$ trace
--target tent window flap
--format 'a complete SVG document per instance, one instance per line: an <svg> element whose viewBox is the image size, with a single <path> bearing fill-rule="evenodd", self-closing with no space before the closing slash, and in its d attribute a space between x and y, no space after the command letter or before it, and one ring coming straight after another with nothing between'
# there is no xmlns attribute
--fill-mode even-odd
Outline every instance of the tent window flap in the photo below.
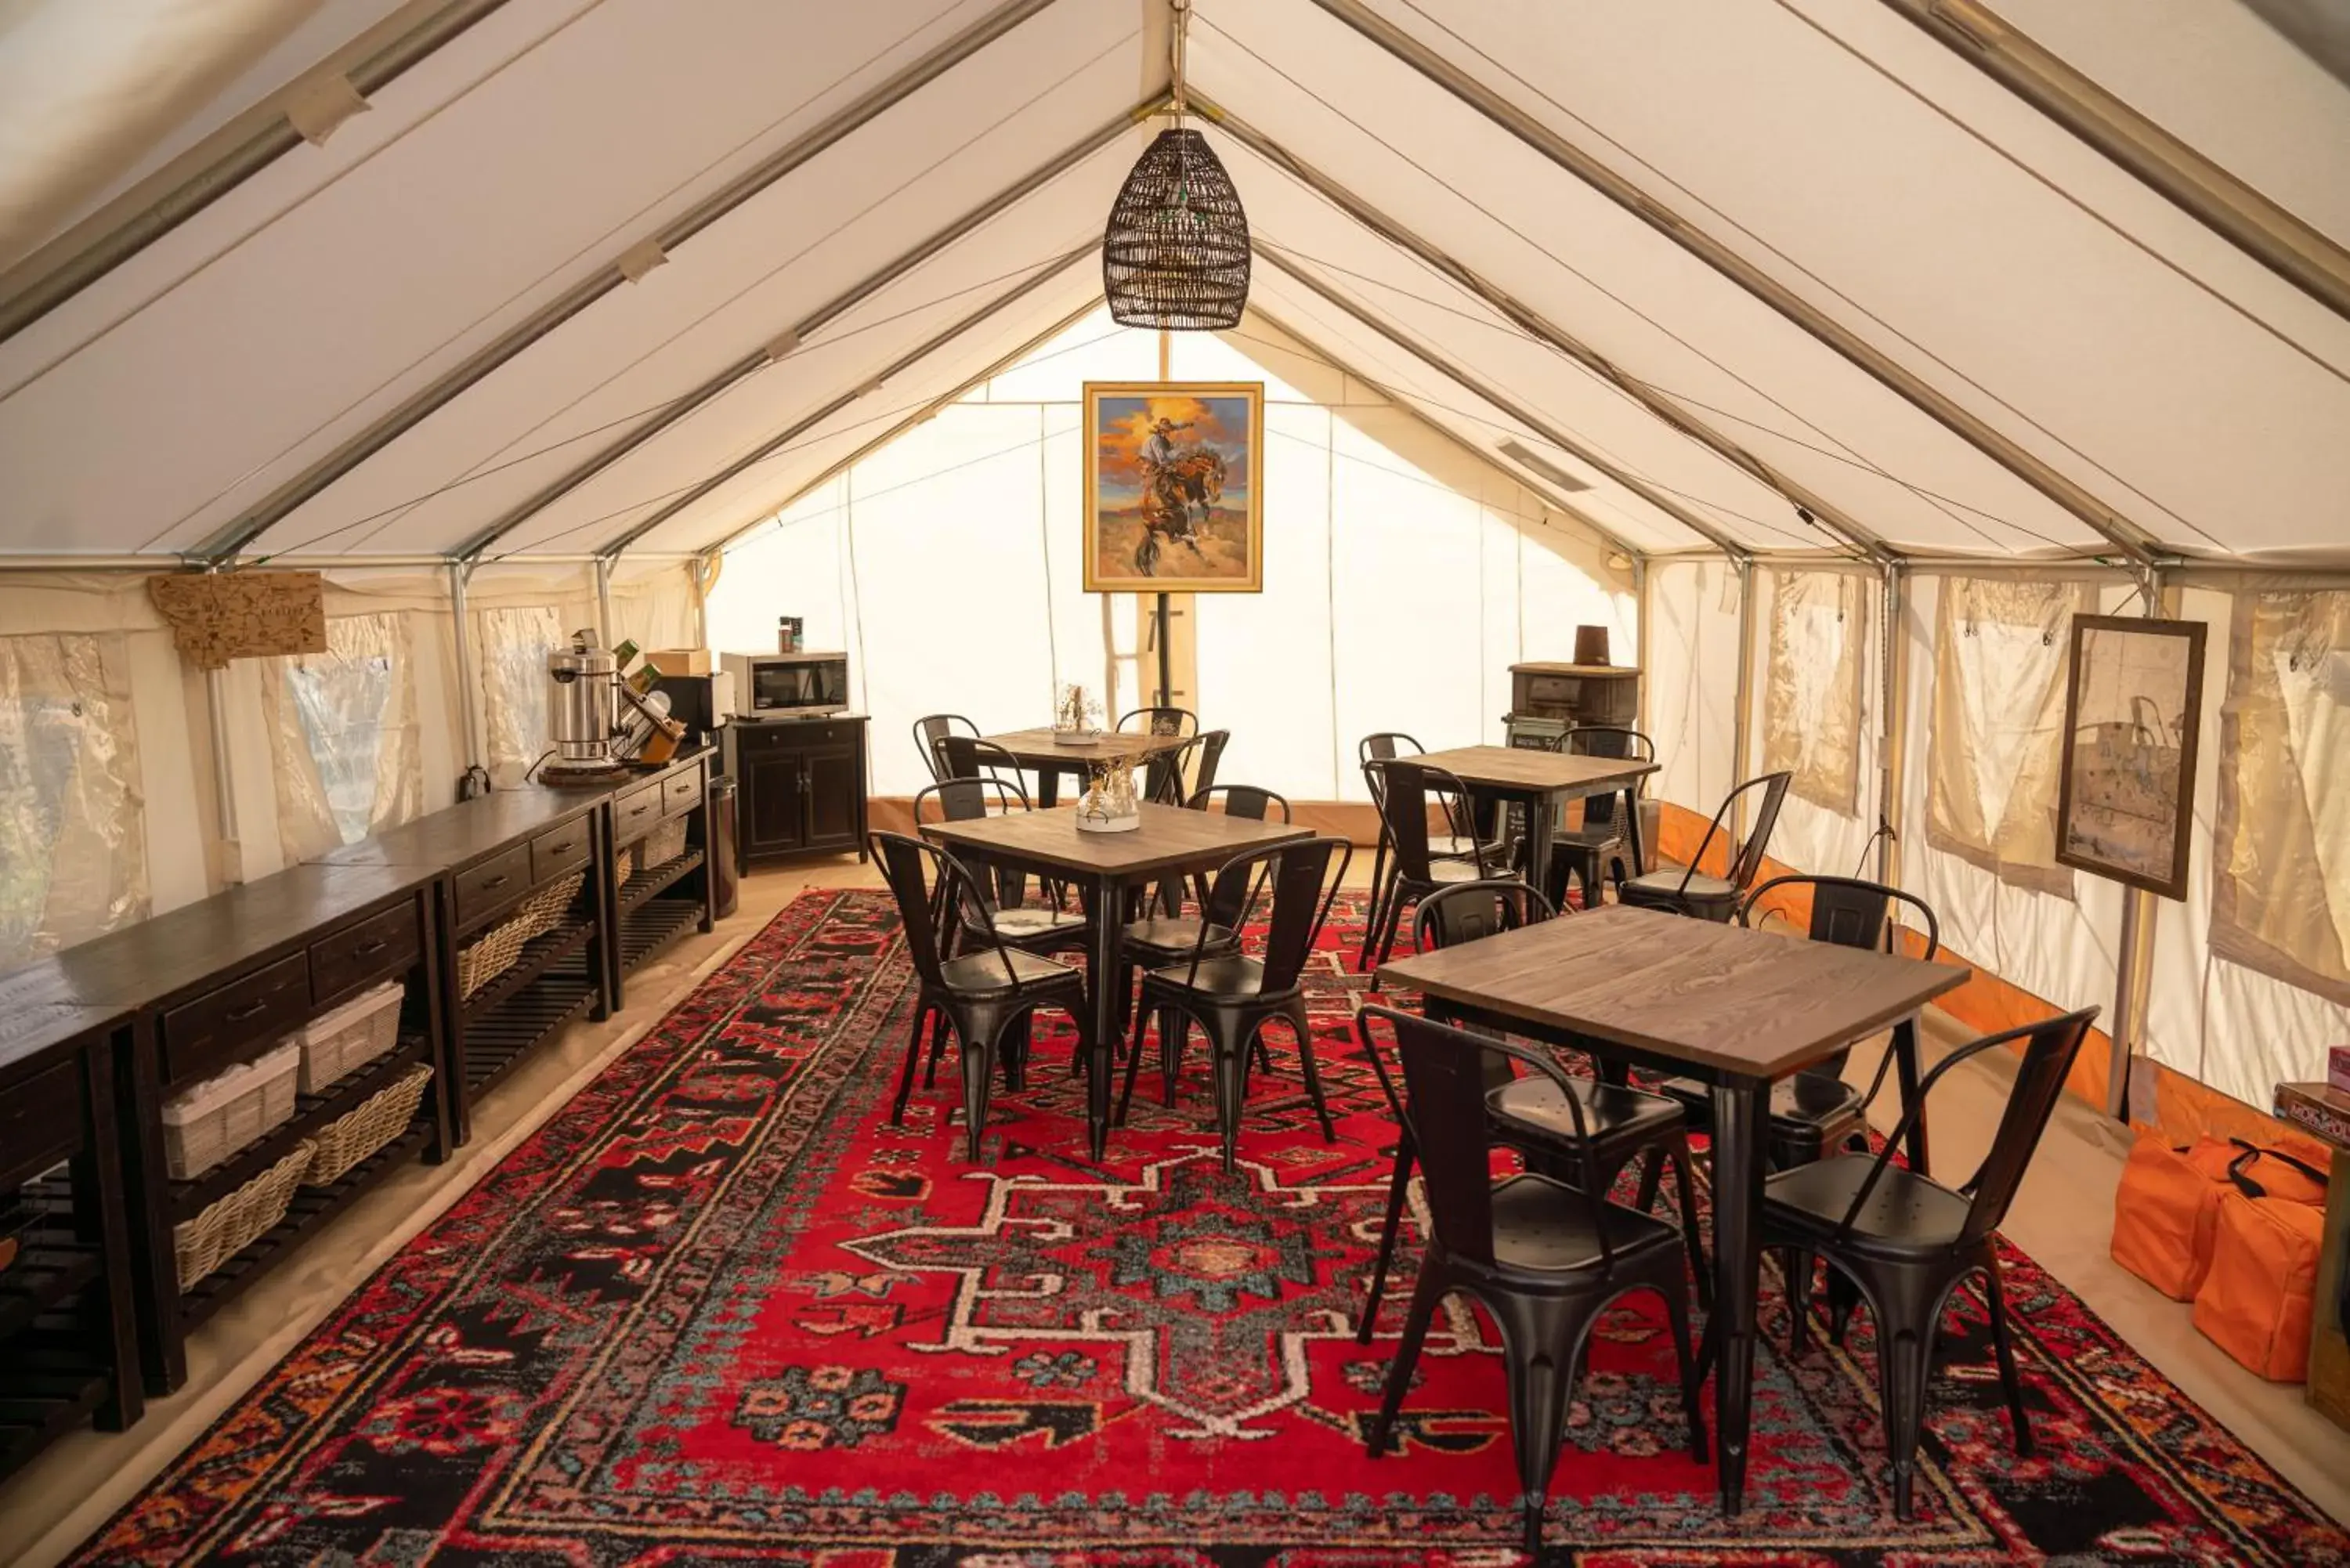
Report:
<svg viewBox="0 0 2350 1568"><path fill-rule="evenodd" d="M327 653L278 659L265 676L282 841L288 859L306 859L411 818L421 811L422 789L411 650L404 616L390 613L328 618Z"/></svg>
<svg viewBox="0 0 2350 1568"><path fill-rule="evenodd" d="M36 635L0 638L0 965L56 950L145 917L149 894L135 728L130 707L126 640L122 636Z"/></svg>
<svg viewBox="0 0 2350 1568"><path fill-rule="evenodd" d="M1819 806L1849 817L1857 811L1862 701L1862 656L1867 630L1867 583L1852 574L1774 572L1768 631L1762 769L1792 773L1792 792Z"/></svg>

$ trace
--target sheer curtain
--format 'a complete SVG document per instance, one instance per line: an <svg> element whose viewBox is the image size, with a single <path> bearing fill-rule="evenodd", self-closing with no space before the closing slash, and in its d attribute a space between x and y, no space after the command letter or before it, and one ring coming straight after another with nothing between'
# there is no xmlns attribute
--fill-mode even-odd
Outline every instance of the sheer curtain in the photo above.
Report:
<svg viewBox="0 0 2350 1568"><path fill-rule="evenodd" d="M144 917L149 900L139 760L124 636L57 634L0 637L0 966L56 950Z"/></svg>
<svg viewBox="0 0 2350 1568"><path fill-rule="evenodd" d="M328 618L327 652L269 660L263 670L263 691L276 784L280 840L288 862L307 859L420 815L423 793L412 650L405 615L383 614Z"/></svg>

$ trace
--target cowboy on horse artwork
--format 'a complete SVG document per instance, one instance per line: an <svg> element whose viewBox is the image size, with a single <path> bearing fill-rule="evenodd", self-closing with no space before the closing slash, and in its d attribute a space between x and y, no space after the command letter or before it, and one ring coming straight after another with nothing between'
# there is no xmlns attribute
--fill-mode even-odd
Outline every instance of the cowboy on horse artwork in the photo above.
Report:
<svg viewBox="0 0 2350 1568"><path fill-rule="evenodd" d="M1161 384L1087 387L1091 439L1087 467L1090 533L1087 542L1087 590L1139 589L1253 591L1262 584L1257 550L1261 524L1253 474L1261 435L1261 386Z"/></svg>

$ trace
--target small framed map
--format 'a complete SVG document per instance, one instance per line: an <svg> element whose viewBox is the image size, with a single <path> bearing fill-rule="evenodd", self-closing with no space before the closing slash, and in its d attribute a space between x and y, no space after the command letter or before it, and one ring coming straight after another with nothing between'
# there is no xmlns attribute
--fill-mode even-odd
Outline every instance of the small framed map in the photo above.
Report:
<svg viewBox="0 0 2350 1568"><path fill-rule="evenodd" d="M2076 615L2073 621L2071 668L2059 794L2055 858L2061 863L2178 900L2186 897L2205 650L2205 623Z"/></svg>
<svg viewBox="0 0 2350 1568"><path fill-rule="evenodd" d="M1089 592L1260 592L1263 588L1261 459L1263 441L1262 383L1088 383L1084 387L1084 590Z"/></svg>

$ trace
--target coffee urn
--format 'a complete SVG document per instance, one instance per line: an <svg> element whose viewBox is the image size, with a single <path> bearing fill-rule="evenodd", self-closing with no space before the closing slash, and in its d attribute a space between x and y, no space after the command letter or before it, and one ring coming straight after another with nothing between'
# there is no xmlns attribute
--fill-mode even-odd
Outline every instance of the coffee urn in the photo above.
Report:
<svg viewBox="0 0 2350 1568"><path fill-rule="evenodd" d="M598 647L596 633L584 629L575 633L570 649L550 651L547 668L551 681L549 721L556 753L540 772L541 781L552 786L608 782L625 774L611 750L615 730L614 680L618 665L613 652Z"/></svg>

